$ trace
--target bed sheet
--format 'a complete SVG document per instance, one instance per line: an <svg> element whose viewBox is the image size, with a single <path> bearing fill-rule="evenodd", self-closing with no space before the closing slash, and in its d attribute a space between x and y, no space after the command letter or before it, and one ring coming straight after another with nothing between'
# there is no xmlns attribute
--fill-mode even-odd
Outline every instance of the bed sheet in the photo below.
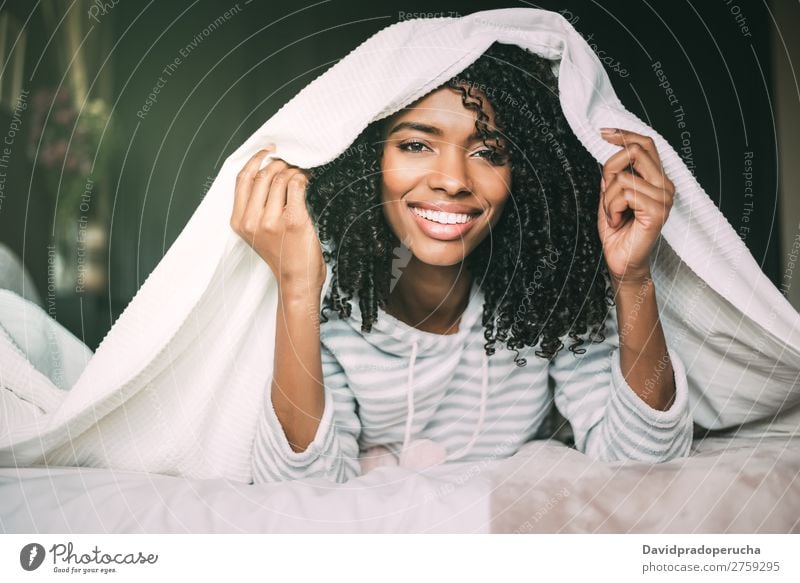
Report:
<svg viewBox="0 0 800 583"><path fill-rule="evenodd" d="M598 463L565 446L551 442L529 442L513 457L493 467L492 532L549 533L800 533L800 438L794 437L773 437L758 439L734 437L717 437L695 440L689 456L654 465L631 462Z"/></svg>
<svg viewBox="0 0 800 583"><path fill-rule="evenodd" d="M599 463L553 439L529 442L510 459L446 464L419 472L397 467L382 467L341 485L317 478L284 483L249 485L222 480L193 480L178 477L88 468L0 468L0 529L8 533L184 533L299 532L332 533L410 532L415 533L793 533L800 532L800 437L757 439L718 437L695 441L690 456L655 465L630 462Z"/></svg>
<svg viewBox="0 0 800 583"><path fill-rule="evenodd" d="M397 467L381 467L340 485L321 478L252 485L221 479L196 480L162 475L91 468L0 468L0 530L9 533L372 533L388 532L471 533L489 532L490 482L487 475L464 478L457 468L464 462L429 469L419 472Z"/></svg>

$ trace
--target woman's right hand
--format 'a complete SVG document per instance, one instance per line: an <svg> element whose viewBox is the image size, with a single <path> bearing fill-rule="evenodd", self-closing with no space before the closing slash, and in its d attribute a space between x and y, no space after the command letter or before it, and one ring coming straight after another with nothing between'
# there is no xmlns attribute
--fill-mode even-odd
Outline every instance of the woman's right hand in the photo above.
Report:
<svg viewBox="0 0 800 583"><path fill-rule="evenodd" d="M306 188L308 181L306 172L279 159L273 159L267 166L259 170L263 158L276 149L271 145L253 156L237 175L234 204L230 224L234 231L247 242L270 267L277 279L282 293L319 294L325 282L326 270L320 243L305 203Z"/></svg>

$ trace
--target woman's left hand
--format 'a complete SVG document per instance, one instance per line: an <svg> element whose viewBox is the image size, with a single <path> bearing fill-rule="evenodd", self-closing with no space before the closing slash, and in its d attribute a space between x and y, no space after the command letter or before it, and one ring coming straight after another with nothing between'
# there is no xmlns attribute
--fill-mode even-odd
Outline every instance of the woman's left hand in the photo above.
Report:
<svg viewBox="0 0 800 583"><path fill-rule="evenodd" d="M664 172L652 138L619 128L615 133L602 133L605 140L624 147L608 159L603 168L603 176L598 214L598 230L610 276L616 284L626 281L641 281L650 277L649 257L672 207L675 188ZM629 166L636 172L630 172Z"/></svg>

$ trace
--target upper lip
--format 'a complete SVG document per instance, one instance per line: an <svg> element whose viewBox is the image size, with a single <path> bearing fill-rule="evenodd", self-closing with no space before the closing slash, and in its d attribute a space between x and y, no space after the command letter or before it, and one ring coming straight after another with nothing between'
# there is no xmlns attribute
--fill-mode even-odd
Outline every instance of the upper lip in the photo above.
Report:
<svg viewBox="0 0 800 583"><path fill-rule="evenodd" d="M417 207L433 211L461 214L480 214L483 209L467 206L467 205L451 202L443 202L411 201L407 204L412 207Z"/></svg>

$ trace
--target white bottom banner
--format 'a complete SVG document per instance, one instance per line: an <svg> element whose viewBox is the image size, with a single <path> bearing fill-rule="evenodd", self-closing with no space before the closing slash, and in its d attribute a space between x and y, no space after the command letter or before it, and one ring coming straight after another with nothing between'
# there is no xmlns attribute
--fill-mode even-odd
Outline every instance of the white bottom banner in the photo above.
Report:
<svg viewBox="0 0 800 583"><path fill-rule="evenodd" d="M0 581L105 581L117 583L125 581L200 581L342 581L353 582L491 581L541 581L543 576L561 577L565 581L581 580L648 581L762 581L767 582L800 581L797 535L347 535L12 535L0 537Z"/></svg>

